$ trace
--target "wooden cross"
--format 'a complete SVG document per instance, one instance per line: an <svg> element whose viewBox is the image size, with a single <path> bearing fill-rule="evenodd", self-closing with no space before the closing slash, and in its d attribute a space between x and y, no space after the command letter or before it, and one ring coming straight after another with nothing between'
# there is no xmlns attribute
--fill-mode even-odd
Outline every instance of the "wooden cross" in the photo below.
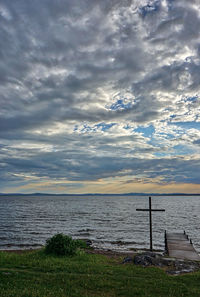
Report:
<svg viewBox="0 0 200 297"><path fill-rule="evenodd" d="M151 197L149 197L149 209L136 209L136 211L148 211L149 213L149 218L150 234L150 248L151 252L153 250L152 245L152 211L162 211L162 212L166 210L164 209L152 209L151 206Z"/></svg>

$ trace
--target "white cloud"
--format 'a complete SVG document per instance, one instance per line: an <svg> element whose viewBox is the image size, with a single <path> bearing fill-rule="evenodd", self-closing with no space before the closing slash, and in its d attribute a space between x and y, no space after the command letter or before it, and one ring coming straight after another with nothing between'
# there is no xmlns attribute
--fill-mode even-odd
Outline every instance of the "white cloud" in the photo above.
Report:
<svg viewBox="0 0 200 297"><path fill-rule="evenodd" d="M8 1L2 0L0 6L0 35L1 41L0 56L1 60L0 69L0 146L1 176L3 183L15 180L23 181L23 176L44 176L51 179L85 180L114 177L125 175L142 176L147 179L155 178L170 181L199 183L194 170L199 161L199 126L195 125L199 120L200 69L199 50L199 41L200 17L198 1L114 1L83 1L74 2L65 0L57 1ZM152 125L156 130L148 135L136 131L137 127L147 128ZM179 122L190 123L190 126L179 125Z"/></svg>

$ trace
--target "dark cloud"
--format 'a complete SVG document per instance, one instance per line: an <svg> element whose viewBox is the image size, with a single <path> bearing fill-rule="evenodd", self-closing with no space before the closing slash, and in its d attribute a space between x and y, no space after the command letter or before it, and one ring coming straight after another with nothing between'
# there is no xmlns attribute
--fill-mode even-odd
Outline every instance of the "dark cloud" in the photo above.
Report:
<svg viewBox="0 0 200 297"><path fill-rule="evenodd" d="M44 177L50 180L93 181L103 178L119 178L127 175L128 180L139 178L155 179L160 177L164 182L189 182L198 184L197 167L199 163L199 129L197 125L185 126L175 126L176 122L199 122L199 87L200 83L199 38L200 18L198 1L167 1L130 0L76 1L60 0L10 1L0 0L0 7L0 138L0 158L2 189L13 183L28 183L32 178L39 179ZM155 131L150 135L144 135L135 129L143 127L153 126Z"/></svg>

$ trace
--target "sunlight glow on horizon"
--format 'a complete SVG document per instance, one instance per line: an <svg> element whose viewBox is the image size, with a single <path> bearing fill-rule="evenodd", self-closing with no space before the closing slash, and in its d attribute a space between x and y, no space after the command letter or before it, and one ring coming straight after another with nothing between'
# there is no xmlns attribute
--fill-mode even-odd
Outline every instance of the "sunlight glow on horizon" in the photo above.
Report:
<svg viewBox="0 0 200 297"><path fill-rule="evenodd" d="M0 192L20 192L24 193L37 192L62 193L112 193L145 192L172 193L176 192L199 193L200 189L200 51L199 43L200 21L199 0L187 1L157 0L91 1L80 1L60 0L44 1L36 0L29 3L25 0L15 1L2 0L0 6L0 36L1 40L0 95Z"/></svg>

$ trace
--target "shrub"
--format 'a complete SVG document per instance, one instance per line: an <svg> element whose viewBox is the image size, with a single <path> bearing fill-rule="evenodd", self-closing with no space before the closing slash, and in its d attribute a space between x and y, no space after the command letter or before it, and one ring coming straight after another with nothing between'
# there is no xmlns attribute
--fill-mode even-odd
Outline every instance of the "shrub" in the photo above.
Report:
<svg viewBox="0 0 200 297"><path fill-rule="evenodd" d="M78 240L74 240L77 247L77 248L81 248L84 249L88 248L88 247L87 243L83 240L77 239Z"/></svg>
<svg viewBox="0 0 200 297"><path fill-rule="evenodd" d="M74 240L69 236L68 236L61 233L54 235L54 236L46 241L45 250L45 251L47 254L64 255L73 255L75 254L78 247L78 246L75 240Z"/></svg>

